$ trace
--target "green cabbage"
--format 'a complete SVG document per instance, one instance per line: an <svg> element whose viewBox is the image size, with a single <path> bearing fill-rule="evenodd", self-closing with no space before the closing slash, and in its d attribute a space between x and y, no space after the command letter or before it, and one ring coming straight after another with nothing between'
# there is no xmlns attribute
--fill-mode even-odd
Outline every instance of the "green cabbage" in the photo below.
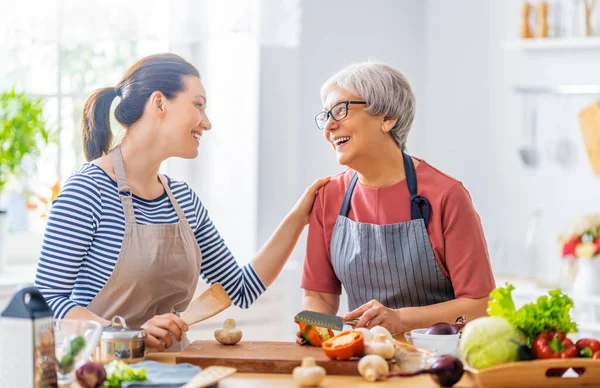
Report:
<svg viewBox="0 0 600 388"><path fill-rule="evenodd" d="M501 364L518 360L518 352L519 346L526 344L526 337L521 331L510 324L506 319L499 317L481 317L470 322L464 327L459 347L461 356L465 362L475 369L482 369Z"/></svg>

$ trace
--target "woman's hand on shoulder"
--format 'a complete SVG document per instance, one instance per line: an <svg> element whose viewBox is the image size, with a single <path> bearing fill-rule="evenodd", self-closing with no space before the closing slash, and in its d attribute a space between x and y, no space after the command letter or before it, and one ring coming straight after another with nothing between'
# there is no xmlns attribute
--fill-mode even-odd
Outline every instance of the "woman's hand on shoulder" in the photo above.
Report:
<svg viewBox="0 0 600 388"><path fill-rule="evenodd" d="M331 177L326 177L318 179L308 188L305 191L294 207L292 211L294 213L300 217L304 225L308 225L310 218L310 214L312 210L314 201L316 197L318 190L322 187L327 183L328 183Z"/></svg>

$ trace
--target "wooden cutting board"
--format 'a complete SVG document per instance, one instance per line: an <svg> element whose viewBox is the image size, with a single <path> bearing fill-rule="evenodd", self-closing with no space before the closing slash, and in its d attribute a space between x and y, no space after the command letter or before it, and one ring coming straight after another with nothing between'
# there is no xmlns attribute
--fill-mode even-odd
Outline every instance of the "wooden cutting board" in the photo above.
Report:
<svg viewBox="0 0 600 388"><path fill-rule="evenodd" d="M322 366L329 375L359 375L357 367L359 358L346 361L334 361L327 358L322 349L310 346L300 346L293 342L241 342L232 346L222 345L216 341L196 341L181 352L176 358L176 363L189 363L204 368L214 365L236 367L238 372L261 373L291 373L294 368L300 365L303 357L309 356L314 357L318 365Z"/></svg>

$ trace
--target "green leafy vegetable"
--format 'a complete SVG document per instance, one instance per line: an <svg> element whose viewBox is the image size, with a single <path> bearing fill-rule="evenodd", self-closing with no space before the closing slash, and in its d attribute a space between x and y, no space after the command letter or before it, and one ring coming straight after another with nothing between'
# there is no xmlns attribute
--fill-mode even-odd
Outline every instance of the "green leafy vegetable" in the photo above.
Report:
<svg viewBox="0 0 600 388"><path fill-rule="evenodd" d="M478 369L482 369L509 362L517 361L519 357L519 347L525 344L526 340L524 334L505 319L500 317L481 317L467 323L463 331L459 346L459 350L462 358L472 367Z"/></svg>
<svg viewBox="0 0 600 388"><path fill-rule="evenodd" d="M512 292L515 288L511 284L506 283L506 287L498 287L493 290L490 294L490 300L488 303L488 315L493 316L497 316L506 318L513 315L516 311L516 310L512 296Z"/></svg>
<svg viewBox="0 0 600 388"><path fill-rule="evenodd" d="M559 289L549 291L548 295L540 296L535 303L529 303L516 310L512 296L512 291L515 287L507 283L504 287L498 287L490 293L490 300L488 303L488 315L502 317L525 334L530 345L538 334L552 330L557 330L566 334L577 332L577 327L576 323L572 321L569 313L573 305L572 299L565 294Z"/></svg>
<svg viewBox="0 0 600 388"><path fill-rule="evenodd" d="M120 388L122 383L128 381L143 381L147 380L146 369L144 368L135 369L122 361L113 361L108 364L105 367L107 374L106 380L102 386L104 388Z"/></svg>

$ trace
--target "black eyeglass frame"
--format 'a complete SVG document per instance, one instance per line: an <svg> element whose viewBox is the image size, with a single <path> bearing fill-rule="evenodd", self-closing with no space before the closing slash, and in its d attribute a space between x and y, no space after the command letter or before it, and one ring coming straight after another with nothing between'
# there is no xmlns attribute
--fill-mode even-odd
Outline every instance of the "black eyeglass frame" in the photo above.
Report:
<svg viewBox="0 0 600 388"><path fill-rule="evenodd" d="M348 114L348 105L353 104L367 104L367 101L341 101L334 105L330 110L326 111L322 111L316 114L314 118L317 126L321 131L326 127L326 123L330 117L336 121L340 121L346 118ZM332 113L333 110L341 104L345 104L345 110L346 114L340 118L336 118ZM324 113L326 116L324 121L323 119L324 124L322 128L319 124L318 117Z"/></svg>

